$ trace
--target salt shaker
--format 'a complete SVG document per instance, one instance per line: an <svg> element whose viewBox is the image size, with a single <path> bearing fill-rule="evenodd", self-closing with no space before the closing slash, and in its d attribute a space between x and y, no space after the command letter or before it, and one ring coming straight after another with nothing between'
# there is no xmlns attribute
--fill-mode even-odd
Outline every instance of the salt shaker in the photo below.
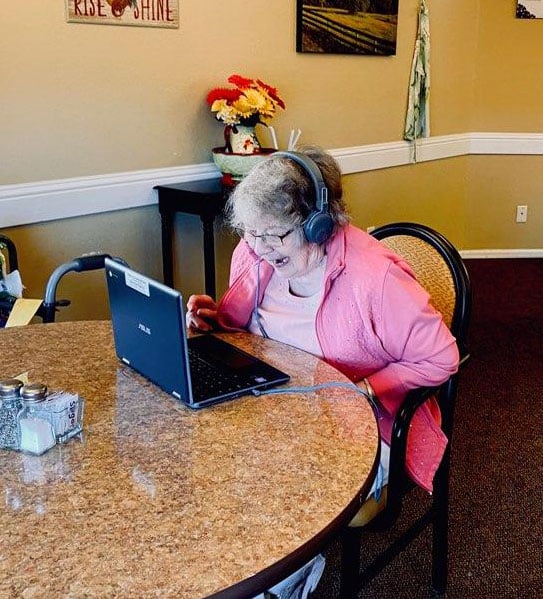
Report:
<svg viewBox="0 0 543 599"><path fill-rule="evenodd" d="M19 392L24 383L18 379L8 379L0 380L0 448L18 449L17 418L18 413L21 407L21 402Z"/></svg>
<svg viewBox="0 0 543 599"><path fill-rule="evenodd" d="M47 391L47 387L39 383L23 385L20 391L21 401L22 406L17 417L17 430L19 441L19 449L24 452L36 455L41 455L56 444L56 440L52 423L46 410L43 409Z"/></svg>

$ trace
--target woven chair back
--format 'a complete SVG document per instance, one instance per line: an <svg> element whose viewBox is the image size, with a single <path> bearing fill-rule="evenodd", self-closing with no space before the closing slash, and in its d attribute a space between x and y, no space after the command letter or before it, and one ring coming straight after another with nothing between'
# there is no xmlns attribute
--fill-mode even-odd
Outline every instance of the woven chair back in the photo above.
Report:
<svg viewBox="0 0 543 599"><path fill-rule="evenodd" d="M431 302L435 309L439 311L448 327L451 327L456 298L454 282L449 268L438 251L425 241L410 235L394 235L381 240L381 242L393 251L404 258L411 267L422 287L430 294Z"/></svg>

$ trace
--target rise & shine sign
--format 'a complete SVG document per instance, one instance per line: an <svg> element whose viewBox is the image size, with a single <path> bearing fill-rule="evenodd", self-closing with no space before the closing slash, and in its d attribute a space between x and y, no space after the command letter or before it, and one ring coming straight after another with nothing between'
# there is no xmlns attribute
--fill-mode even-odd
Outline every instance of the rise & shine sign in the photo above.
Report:
<svg viewBox="0 0 543 599"><path fill-rule="evenodd" d="M170 28L179 28L179 20L178 0L65 0L67 21L73 23L82 23L155 27Z"/></svg>

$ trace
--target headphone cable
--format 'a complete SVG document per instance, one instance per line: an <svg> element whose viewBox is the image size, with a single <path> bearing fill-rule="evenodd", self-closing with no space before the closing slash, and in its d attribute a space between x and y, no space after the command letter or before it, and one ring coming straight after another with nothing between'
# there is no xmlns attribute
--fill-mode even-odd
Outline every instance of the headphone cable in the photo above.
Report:
<svg viewBox="0 0 543 599"><path fill-rule="evenodd" d="M253 317L261 333L262 337L268 339L269 337L265 330L260 318L258 311L258 303L260 291L260 265L263 259L264 258L259 258L256 265L257 266L256 277L256 290L253 311Z"/></svg>

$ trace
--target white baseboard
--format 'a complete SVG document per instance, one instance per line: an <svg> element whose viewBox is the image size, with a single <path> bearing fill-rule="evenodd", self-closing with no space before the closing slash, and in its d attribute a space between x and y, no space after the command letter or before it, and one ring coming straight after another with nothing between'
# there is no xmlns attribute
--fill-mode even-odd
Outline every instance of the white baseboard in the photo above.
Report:
<svg viewBox="0 0 543 599"><path fill-rule="evenodd" d="M150 205L157 203L157 195L153 187L160 184L176 183L217 177L221 175L212 162L194 165L39 182L0 186L0 228L34 223ZM464 133L455 135L439 136L418 140L416 149L417 163L470 154L534 154L543 155L543 134L519 133ZM335 149L329 150L338 161L344 174L349 174L405 165L413 163L414 153L413 144L403 141Z"/></svg>
<svg viewBox="0 0 543 599"><path fill-rule="evenodd" d="M492 249L470 250L459 251L463 259L495 259L518 258L543 258L543 248L535 248L533 249Z"/></svg>

